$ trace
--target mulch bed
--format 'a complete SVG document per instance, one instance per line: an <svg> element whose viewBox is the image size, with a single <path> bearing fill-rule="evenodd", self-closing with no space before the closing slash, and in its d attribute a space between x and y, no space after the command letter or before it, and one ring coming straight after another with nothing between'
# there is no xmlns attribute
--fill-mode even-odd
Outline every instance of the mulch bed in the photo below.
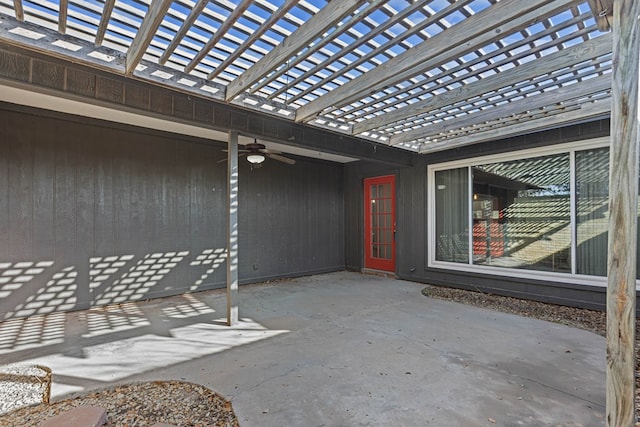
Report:
<svg viewBox="0 0 640 427"><path fill-rule="evenodd" d="M422 292L425 296L462 303L509 313L558 323L590 331L606 337L606 312L557 305L472 291L435 286L428 286ZM636 385L636 427L640 427L640 320L636 319L635 345L636 359L635 379Z"/></svg>
<svg viewBox="0 0 640 427"><path fill-rule="evenodd" d="M0 416L0 426L36 426L47 419L80 405L99 406L107 410L107 420L104 426L148 426L158 422L186 427L191 426L240 427L230 402L208 388L196 384L179 381L153 381L155 382L134 383L115 386L47 404L21 408Z"/></svg>

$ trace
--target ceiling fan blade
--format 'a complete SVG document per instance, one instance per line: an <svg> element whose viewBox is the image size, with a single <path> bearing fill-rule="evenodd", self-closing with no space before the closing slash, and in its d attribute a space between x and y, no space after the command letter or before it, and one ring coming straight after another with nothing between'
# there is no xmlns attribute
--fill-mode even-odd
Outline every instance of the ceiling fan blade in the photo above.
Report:
<svg viewBox="0 0 640 427"><path fill-rule="evenodd" d="M282 152L280 151L270 149L266 148L264 149L260 149L259 151L264 154L282 154Z"/></svg>
<svg viewBox="0 0 640 427"><path fill-rule="evenodd" d="M295 164L296 162L295 160L282 156L278 154L270 153L265 153L266 156L272 159L291 165Z"/></svg>

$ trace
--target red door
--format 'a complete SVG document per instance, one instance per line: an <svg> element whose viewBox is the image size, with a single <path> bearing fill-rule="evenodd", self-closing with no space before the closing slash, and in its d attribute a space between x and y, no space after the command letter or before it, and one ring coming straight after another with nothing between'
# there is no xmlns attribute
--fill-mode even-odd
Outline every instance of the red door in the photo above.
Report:
<svg viewBox="0 0 640 427"><path fill-rule="evenodd" d="M364 220L365 230L365 268L395 272L395 233L396 229L395 210L395 175L385 176L365 179L364 184L365 216Z"/></svg>

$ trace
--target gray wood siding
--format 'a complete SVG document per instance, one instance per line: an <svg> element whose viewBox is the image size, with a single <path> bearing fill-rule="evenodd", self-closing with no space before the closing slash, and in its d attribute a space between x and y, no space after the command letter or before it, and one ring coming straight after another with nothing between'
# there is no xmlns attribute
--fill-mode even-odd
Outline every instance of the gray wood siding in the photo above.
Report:
<svg viewBox="0 0 640 427"><path fill-rule="evenodd" d="M217 163L225 158L224 143L199 140L57 114L39 114L38 110L0 109L0 319L137 300L226 286L226 162ZM268 160L261 169L251 170L247 161L240 161L240 279L243 283L344 269L344 232L343 165L297 158L298 164L291 166Z"/></svg>

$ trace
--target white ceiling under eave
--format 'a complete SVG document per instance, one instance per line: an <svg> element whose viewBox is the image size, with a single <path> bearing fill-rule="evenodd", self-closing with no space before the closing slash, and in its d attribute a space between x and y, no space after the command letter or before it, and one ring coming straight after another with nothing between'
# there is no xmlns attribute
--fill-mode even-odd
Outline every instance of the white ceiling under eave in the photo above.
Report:
<svg viewBox="0 0 640 427"><path fill-rule="evenodd" d="M609 116L612 39L608 27L610 1L532 0L359 0L54 0L0 0L0 41L136 78L294 121L417 152L424 153Z"/></svg>

